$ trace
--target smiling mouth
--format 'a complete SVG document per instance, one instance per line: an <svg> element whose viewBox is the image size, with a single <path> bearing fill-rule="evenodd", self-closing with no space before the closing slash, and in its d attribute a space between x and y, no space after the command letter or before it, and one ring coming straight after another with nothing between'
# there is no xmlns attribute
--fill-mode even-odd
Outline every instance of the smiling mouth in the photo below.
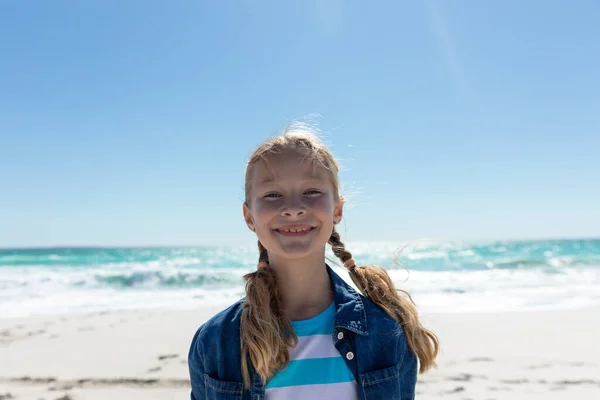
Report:
<svg viewBox="0 0 600 400"><path fill-rule="evenodd" d="M275 229L275 233L276 232L284 236L302 236L306 235L316 228L308 226L307 226L303 227L289 228L281 228Z"/></svg>

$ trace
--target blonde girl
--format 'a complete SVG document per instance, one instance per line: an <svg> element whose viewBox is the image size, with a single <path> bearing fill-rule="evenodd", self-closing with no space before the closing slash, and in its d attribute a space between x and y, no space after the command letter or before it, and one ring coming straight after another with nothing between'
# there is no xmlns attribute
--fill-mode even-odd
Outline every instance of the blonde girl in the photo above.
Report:
<svg viewBox="0 0 600 400"><path fill-rule="evenodd" d="M334 399L339 400L414 399L417 373L431 369L438 352L438 341L435 335L421 324L417 311L408 293L396 289L388 274L383 268L373 265L358 266L335 228L342 220L344 203L338 178L339 165L333 155L307 126L296 124L289 127L280 135L267 140L255 149L247 163L243 212L246 226L257 235L259 256L256 270L246 275L246 296L202 325L193 338L188 359L191 384L191 399L254 400ZM340 278L326 262L325 255L327 244L345 268L358 291Z"/></svg>

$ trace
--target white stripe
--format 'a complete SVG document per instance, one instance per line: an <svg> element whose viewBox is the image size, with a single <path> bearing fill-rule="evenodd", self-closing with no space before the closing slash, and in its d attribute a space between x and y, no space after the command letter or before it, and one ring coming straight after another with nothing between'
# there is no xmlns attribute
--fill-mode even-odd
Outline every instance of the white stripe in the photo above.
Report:
<svg viewBox="0 0 600 400"><path fill-rule="evenodd" d="M296 347L290 349L290 360L296 360L314 358L323 358L340 357L340 354L334 346L332 335L313 335L309 336L302 336L298 337L298 343Z"/></svg>
<svg viewBox="0 0 600 400"><path fill-rule="evenodd" d="M336 383L328 384L312 385L292 386L267 389L265 393L265 400L329 400L333 399L338 400L355 400L359 399L357 383L353 381L351 382Z"/></svg>

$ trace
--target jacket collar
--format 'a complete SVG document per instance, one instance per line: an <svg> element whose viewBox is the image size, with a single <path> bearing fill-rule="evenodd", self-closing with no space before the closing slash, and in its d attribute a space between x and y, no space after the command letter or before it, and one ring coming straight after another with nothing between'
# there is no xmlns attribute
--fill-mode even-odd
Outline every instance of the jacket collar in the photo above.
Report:
<svg viewBox="0 0 600 400"><path fill-rule="evenodd" d="M362 296L352 287L348 284L338 275L333 271L329 265L326 265L334 290L336 310L335 328L343 328L362 335L368 335L366 313Z"/></svg>

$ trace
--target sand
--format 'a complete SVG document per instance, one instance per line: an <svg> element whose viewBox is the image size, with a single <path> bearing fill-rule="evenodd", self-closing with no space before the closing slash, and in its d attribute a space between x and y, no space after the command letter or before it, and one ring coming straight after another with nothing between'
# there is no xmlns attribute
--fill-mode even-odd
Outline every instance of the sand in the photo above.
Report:
<svg viewBox="0 0 600 400"><path fill-rule="evenodd" d="M189 399L189 383L186 357L191 339L198 325L216 312L216 307L194 311L136 311L57 316L43 316L18 319L0 319L0 399L66 400L71 399ZM600 347L596 341L600 336L600 309L539 311L516 313L473 314L440 314L424 315L425 322L440 336L442 347L438 368L419 377L417 399L560 399L600 399Z"/></svg>

